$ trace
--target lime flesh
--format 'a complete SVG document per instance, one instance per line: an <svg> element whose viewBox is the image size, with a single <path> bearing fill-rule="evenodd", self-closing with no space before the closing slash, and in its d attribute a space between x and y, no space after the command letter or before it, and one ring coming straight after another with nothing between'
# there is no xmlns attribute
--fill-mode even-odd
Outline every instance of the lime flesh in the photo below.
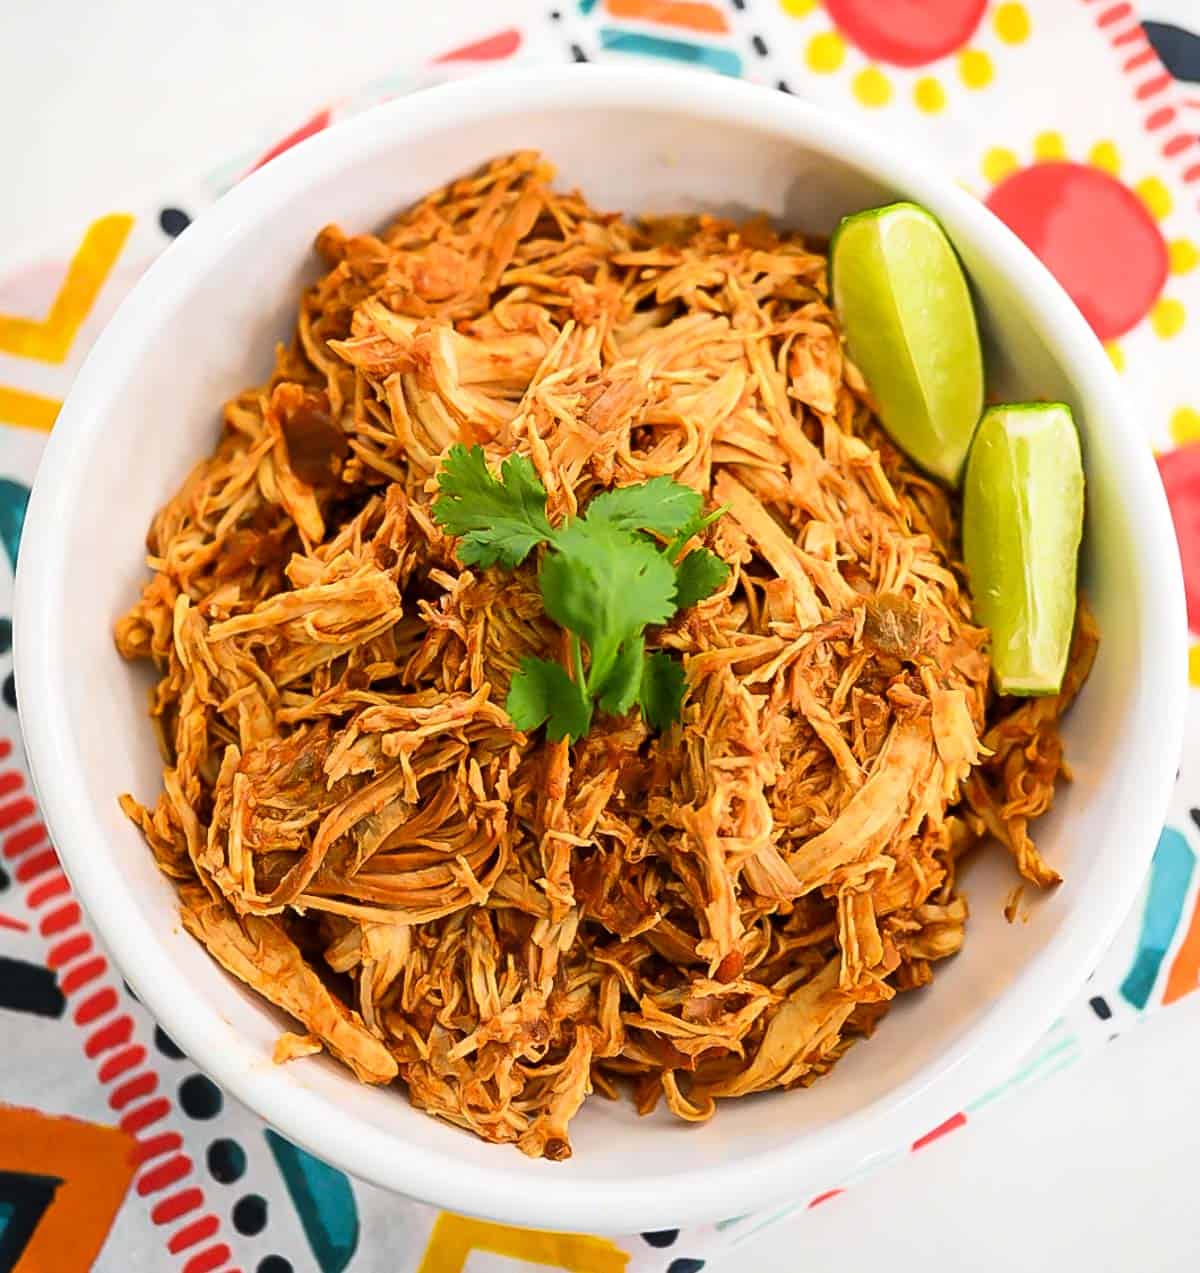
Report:
<svg viewBox="0 0 1200 1273"><path fill-rule="evenodd" d="M992 669L996 687L1002 694L1026 696L1056 694L1061 688L1072 637L1077 595L1077 561L1084 516L1084 480L1078 434L1069 407L1063 404L994 405L983 414L967 462L963 498L963 551L978 621L990 628Z"/></svg>
<svg viewBox="0 0 1200 1273"><path fill-rule="evenodd" d="M853 214L841 222L831 244L832 294L851 358L861 370L876 401L882 423L900 448L927 472L957 487L983 403L983 365L977 324L965 276L953 248L938 222L925 210L908 202Z"/></svg>

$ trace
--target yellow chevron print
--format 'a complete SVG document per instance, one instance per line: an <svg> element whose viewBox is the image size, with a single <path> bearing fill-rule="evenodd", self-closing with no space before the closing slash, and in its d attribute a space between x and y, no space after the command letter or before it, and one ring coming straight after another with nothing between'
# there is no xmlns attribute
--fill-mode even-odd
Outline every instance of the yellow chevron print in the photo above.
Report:
<svg viewBox="0 0 1200 1273"><path fill-rule="evenodd" d="M520 1229L442 1212L435 1223L418 1273L462 1273L471 1251L483 1251L534 1264L564 1270L568 1273L624 1273L629 1257L609 1241L598 1237L574 1234L560 1234Z"/></svg>
<svg viewBox="0 0 1200 1273"><path fill-rule="evenodd" d="M21 390L0 385L0 422L26 428L50 431L62 405L60 401Z"/></svg>
<svg viewBox="0 0 1200 1273"><path fill-rule="evenodd" d="M65 279L46 317L40 320L0 313L0 352L49 363L62 363L66 358L79 328L86 317L122 248L134 221L132 215L120 213L101 217L90 225L71 262Z"/></svg>

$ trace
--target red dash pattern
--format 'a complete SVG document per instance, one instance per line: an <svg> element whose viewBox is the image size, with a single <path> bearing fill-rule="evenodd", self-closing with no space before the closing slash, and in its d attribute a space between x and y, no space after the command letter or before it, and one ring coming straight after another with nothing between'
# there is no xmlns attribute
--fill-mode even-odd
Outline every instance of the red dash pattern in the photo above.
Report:
<svg viewBox="0 0 1200 1273"><path fill-rule="evenodd" d="M133 1030L133 1019L126 1015L116 1019L97 1030L90 1036L85 1044L85 1053L89 1058L93 1058L114 1047L121 1046L130 1040Z"/></svg>
<svg viewBox="0 0 1200 1273"><path fill-rule="evenodd" d="M160 1191L177 1182L192 1171L192 1162L185 1154L178 1154L164 1162L145 1171L137 1181L136 1188L139 1195L144 1196Z"/></svg>
<svg viewBox="0 0 1200 1273"><path fill-rule="evenodd" d="M176 1254L197 1243L212 1237L219 1229L219 1222L216 1216L211 1214L191 1222L180 1229L168 1240L168 1249L172 1254Z"/></svg>
<svg viewBox="0 0 1200 1273"><path fill-rule="evenodd" d="M87 1025L117 1008L117 998L116 991L111 987L105 987L89 996L80 1004L75 1013L74 1018L77 1025Z"/></svg>
<svg viewBox="0 0 1200 1273"><path fill-rule="evenodd" d="M124 1130L131 1133L136 1133L167 1116L170 1111L170 1102L161 1097L150 1101L129 1112L120 1121L119 1126Z"/></svg>
<svg viewBox="0 0 1200 1273"><path fill-rule="evenodd" d="M106 960L101 956L96 956L83 962L79 963L58 980L63 994L69 996L98 977L103 975L107 968Z"/></svg>
<svg viewBox="0 0 1200 1273"><path fill-rule="evenodd" d="M109 1096L109 1105L114 1110L120 1110L134 1101L152 1094L158 1088L158 1075L150 1070L146 1070L129 1079L114 1089Z"/></svg>
<svg viewBox="0 0 1200 1273"><path fill-rule="evenodd" d="M183 1273L209 1273L223 1264L230 1258L231 1252L229 1247L224 1243L204 1249L190 1258L184 1266Z"/></svg>
<svg viewBox="0 0 1200 1273"><path fill-rule="evenodd" d="M1156 132L1172 125L1176 131L1161 144L1160 151L1164 158L1173 159L1190 149L1196 142L1193 128L1188 124L1179 122L1177 106L1160 105L1152 100L1178 84L1165 67L1142 27L1133 5L1128 2L1100 6L1093 17L1097 27L1112 46L1127 54L1121 64L1124 73L1131 77L1134 101L1149 108L1142 124L1147 132ZM1181 170L1184 183L1200 179L1200 163ZM1200 104L1187 97L1176 98L1176 105L1194 107Z"/></svg>
<svg viewBox="0 0 1200 1273"><path fill-rule="evenodd" d="M442 63L456 61L483 61L498 60L512 55L519 47L521 39L520 32L513 27L485 39L459 47L436 58L435 62Z"/></svg>
<svg viewBox="0 0 1200 1273"><path fill-rule="evenodd" d="M12 874L25 888L25 905L32 910L48 906L38 925L41 936L52 940L46 956L47 967L57 974L63 996L80 996L72 1018L77 1026L87 1029L82 1048L87 1059L98 1060L97 1081L107 1087L109 1107L120 1113L119 1127L134 1136L171 1115L171 1101L156 1094L160 1080L143 1045L134 1042L135 1019L122 1009L117 988L100 983L111 974L107 960L95 947L33 800L28 796L25 776L15 768L0 773L0 840L0 852L6 860L20 860ZM191 1159L183 1152L183 1137L175 1131L161 1131L137 1140L137 1162L144 1165L134 1188L144 1199L165 1192L149 1212L154 1225L166 1226L200 1211L167 1239L167 1250L174 1256L190 1250L220 1235L219 1216L204 1212L205 1198L197 1186L179 1187L195 1170ZM207 1273L230 1263L230 1247L219 1241L191 1254L182 1273ZM261 163L330 122L324 111L262 158ZM12 741L0 737L0 761L12 754Z"/></svg>
<svg viewBox="0 0 1200 1273"><path fill-rule="evenodd" d="M42 842L48 834L44 825L39 822L22 829L6 837L3 842L3 853L6 858L11 859L16 857Z"/></svg>
<svg viewBox="0 0 1200 1273"><path fill-rule="evenodd" d="M0 806L0 829L5 829L29 818L36 812L36 807L31 799L25 797Z"/></svg>
<svg viewBox="0 0 1200 1273"><path fill-rule="evenodd" d="M51 948L47 957L47 966L53 970L63 967L67 963L92 949L92 940L86 933L80 933L61 941Z"/></svg>
<svg viewBox="0 0 1200 1273"><path fill-rule="evenodd" d="M124 1048L106 1061L100 1066L97 1076L100 1082L106 1084L144 1061L146 1056L146 1049L138 1044Z"/></svg>
<svg viewBox="0 0 1200 1273"><path fill-rule="evenodd" d="M256 171L289 149L326 128L331 121L332 113L328 108L316 114L265 152L252 166L250 172Z"/></svg>
<svg viewBox="0 0 1200 1273"><path fill-rule="evenodd" d="M157 1203L151 1211L151 1219L157 1225L165 1225L203 1205L203 1195L201 1189L193 1187L179 1192Z"/></svg>
<svg viewBox="0 0 1200 1273"><path fill-rule="evenodd" d="M915 1141L912 1146L912 1151L918 1151L953 1131L966 1125L967 1119L965 1114L958 1113Z"/></svg>
<svg viewBox="0 0 1200 1273"><path fill-rule="evenodd" d="M67 895L70 891L70 886L66 876L59 872L49 880L43 880L27 894L26 903L30 908L35 909L56 897Z"/></svg>
<svg viewBox="0 0 1200 1273"><path fill-rule="evenodd" d="M39 930L44 937L52 936L76 925L80 922L81 914L79 906L74 902L70 902L45 916L40 923Z"/></svg>
<svg viewBox="0 0 1200 1273"><path fill-rule="evenodd" d="M136 1155L138 1163L144 1163L169 1152L173 1152L182 1148L182 1138L178 1133L169 1132L159 1134L137 1141Z"/></svg>
<svg viewBox="0 0 1200 1273"><path fill-rule="evenodd" d="M24 859L17 867L15 873L17 880L23 883L28 882L53 869L58 865L58 857L56 852L51 846Z"/></svg>

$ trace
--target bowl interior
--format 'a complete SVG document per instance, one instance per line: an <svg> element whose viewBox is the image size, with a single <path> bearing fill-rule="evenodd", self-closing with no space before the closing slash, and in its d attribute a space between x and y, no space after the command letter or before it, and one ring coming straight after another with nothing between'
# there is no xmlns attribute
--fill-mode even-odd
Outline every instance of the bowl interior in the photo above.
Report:
<svg viewBox="0 0 1200 1273"><path fill-rule="evenodd" d="M69 641L42 625L64 702L71 740L55 765L35 748L36 777L45 795L59 781L79 784L70 799L84 817L54 826L69 867L136 989L197 1060L302 1142L377 1180L464 1209L517 1221L617 1229L737 1210L829 1183L863 1153L862 1118L887 1108L892 1134L920 1132L927 1085L971 1058L980 1087L994 1077L980 1051L1008 1059L1050 1020L1068 989L1053 986L1056 948L1078 943L1091 908L1112 912L1111 878L1122 855L1148 851L1121 838L1148 795L1133 754L1148 743L1138 683L1152 672L1146 641L1152 586L1125 477L1129 436L1102 393L1081 388L1052 316L1003 258L945 186L870 174L843 138L770 109L711 113L702 100L615 108L603 102L473 105L460 93L454 111L381 115L302 174L302 156L225 215L199 221L171 252L196 256L135 296L140 315L115 327L105 369L92 374L64 417L53 533L48 505L35 520L56 542L30 569L51 571L43 604L69 619ZM700 209L738 215L762 211L786 224L828 234L841 214L901 197L932 204L954 236L972 280L987 341L990 389L1003 396L1062 399L1073 405L1084 435L1089 503L1083 578L1104 637L1095 672L1065 731L1075 779L1037 829L1037 839L1066 878L1061 889L1027 900L1031 919L1009 926L1000 911L1016 876L1000 849L982 856L967 875L972 916L965 950L939 968L931 989L903 997L876 1034L811 1090L726 1103L713 1122L697 1128L594 1098L572 1125L574 1158L554 1165L485 1145L412 1109L402 1094L361 1087L335 1065L313 1058L277 1070L269 1058L283 1019L222 972L179 927L172 889L115 802L121 790L151 799L159 788L159 761L145 712L146 679L117 658L109 633L143 582L142 543L151 515L217 435L220 403L270 369L273 342L288 337L300 288L316 271L310 247L316 229L332 220L349 229L376 227L407 202L495 154L520 147L539 147L558 165L560 183L580 186L595 204L637 212ZM133 967L118 928L139 933L140 950L157 956ZM788 1152L786 1173L765 1177L761 1166Z"/></svg>

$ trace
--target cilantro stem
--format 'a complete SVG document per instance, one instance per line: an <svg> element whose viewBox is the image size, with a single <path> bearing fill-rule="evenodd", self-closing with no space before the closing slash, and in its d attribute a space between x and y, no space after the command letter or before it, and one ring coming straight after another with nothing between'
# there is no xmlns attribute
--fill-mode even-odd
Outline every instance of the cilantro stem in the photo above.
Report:
<svg viewBox="0 0 1200 1273"><path fill-rule="evenodd" d="M571 632L570 637L571 655L575 681L582 694L586 693L588 689L583 667L581 639L577 633Z"/></svg>
<svg viewBox="0 0 1200 1273"><path fill-rule="evenodd" d="M680 553L689 541L719 519L728 511L730 506L726 504L719 507L709 514L698 518L684 526L680 532L667 542L667 546L663 551L668 560L675 564Z"/></svg>

